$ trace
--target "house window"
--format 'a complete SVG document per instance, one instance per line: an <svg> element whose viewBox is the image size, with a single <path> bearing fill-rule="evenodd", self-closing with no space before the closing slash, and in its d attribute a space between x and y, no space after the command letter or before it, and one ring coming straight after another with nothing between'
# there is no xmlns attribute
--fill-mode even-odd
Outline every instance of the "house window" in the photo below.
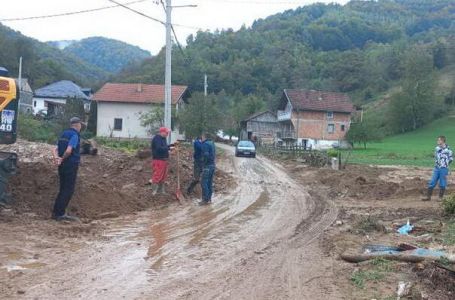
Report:
<svg viewBox="0 0 455 300"><path fill-rule="evenodd" d="M120 118L115 118L114 121L114 130L121 131L122 129L122 121L124 121Z"/></svg>
<svg viewBox="0 0 455 300"><path fill-rule="evenodd" d="M341 131L343 131L344 133L345 129L345 125L341 125Z"/></svg>
<svg viewBox="0 0 455 300"><path fill-rule="evenodd" d="M333 119L333 112L329 111L328 113L327 111L327 119Z"/></svg>
<svg viewBox="0 0 455 300"><path fill-rule="evenodd" d="M333 124L328 124L327 132L330 133L334 133L335 129L335 125Z"/></svg>
<svg viewBox="0 0 455 300"><path fill-rule="evenodd" d="M36 107L37 104L36 99L33 103L33 107Z"/></svg>

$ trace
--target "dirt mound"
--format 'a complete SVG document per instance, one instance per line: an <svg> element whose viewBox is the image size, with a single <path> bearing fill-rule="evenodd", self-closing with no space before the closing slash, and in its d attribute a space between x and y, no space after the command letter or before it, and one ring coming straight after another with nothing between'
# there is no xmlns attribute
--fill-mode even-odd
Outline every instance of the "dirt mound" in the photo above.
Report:
<svg viewBox="0 0 455 300"><path fill-rule="evenodd" d="M153 206L160 206L176 201L174 194L176 187L176 160L173 156L170 161L170 170L166 188L169 195L152 196L150 188L147 184L151 176L151 168L150 159L146 158L141 159L131 155L105 148L101 148L98 156L83 156L79 171L75 194L72 199L68 208L69 213L88 219L95 219L132 213ZM32 213L44 218L49 218L58 189L58 181L57 168L50 163L50 150L52 146L43 144L27 143L16 147L29 150L32 145L33 149L28 157L26 151L21 151L19 167L19 174L11 178L9 185L15 202L12 207L15 214ZM183 147L180 154L181 166L182 190L190 182L192 172L191 149ZM219 193L233 183L232 177L218 169L215 176L215 190ZM43 155L33 155L36 151L42 151Z"/></svg>
<svg viewBox="0 0 455 300"><path fill-rule="evenodd" d="M356 166L350 166L345 170L340 171L326 170L321 170L319 177L319 181L324 185L330 186L330 191L329 195L333 198L337 197L370 200L381 200L386 199L398 192L400 188L399 184L394 182L386 181L379 178L381 172L375 168L360 168Z"/></svg>

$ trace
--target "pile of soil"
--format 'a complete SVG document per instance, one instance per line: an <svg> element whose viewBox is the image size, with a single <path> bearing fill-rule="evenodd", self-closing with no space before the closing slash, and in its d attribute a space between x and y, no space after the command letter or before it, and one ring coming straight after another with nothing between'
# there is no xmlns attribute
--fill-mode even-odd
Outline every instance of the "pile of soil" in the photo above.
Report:
<svg viewBox="0 0 455 300"><path fill-rule="evenodd" d="M111 149L100 147L97 156L83 156L79 170L75 193L68 208L68 212L82 218L91 219L97 219L107 217L113 217L123 214L128 214L154 206L160 206L177 201L174 195L177 187L176 174L177 164L175 156L171 156L169 174L166 184L166 191L170 194L152 196L152 192L148 183L152 173L150 158L141 158ZM14 147L19 150L19 174L11 178L9 184L14 200L12 208L15 214L31 213L43 218L50 218L54 200L58 191L58 180L57 167L51 163L51 145L19 141ZM187 147L182 147L180 155L181 169L181 181L182 191L189 184L192 174L192 164L191 149ZM218 169L214 181L214 188L217 193L221 193L234 183L232 176Z"/></svg>
<svg viewBox="0 0 455 300"><path fill-rule="evenodd" d="M326 176L321 176L320 181L322 184L331 186L331 196L341 196L344 198L371 200L381 200L386 199L398 192L400 185L394 182L389 182L379 179L379 170L372 168L358 170L356 166L350 166L346 171L342 171L342 174L328 170L325 170L330 174L323 174Z"/></svg>

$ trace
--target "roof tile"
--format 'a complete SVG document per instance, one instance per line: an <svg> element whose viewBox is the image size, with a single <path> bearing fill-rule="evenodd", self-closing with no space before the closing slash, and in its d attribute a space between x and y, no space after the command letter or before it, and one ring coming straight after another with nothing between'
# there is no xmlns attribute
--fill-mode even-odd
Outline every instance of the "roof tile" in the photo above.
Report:
<svg viewBox="0 0 455 300"><path fill-rule="evenodd" d="M93 100L101 102L111 102L134 103L164 103L164 85L153 85L134 83L106 83L101 89L94 94ZM187 86L172 85L172 103L175 104L183 95L187 89Z"/></svg>
<svg viewBox="0 0 455 300"><path fill-rule="evenodd" d="M354 111L353 105L348 95L343 93L329 92L310 90L285 89L284 93L291 102L294 109L306 110L321 111L326 111L341 112L350 113Z"/></svg>

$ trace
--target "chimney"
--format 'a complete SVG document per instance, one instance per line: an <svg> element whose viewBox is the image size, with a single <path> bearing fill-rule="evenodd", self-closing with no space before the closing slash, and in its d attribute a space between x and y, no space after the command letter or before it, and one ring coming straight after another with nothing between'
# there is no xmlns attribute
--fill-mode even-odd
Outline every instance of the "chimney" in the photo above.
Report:
<svg viewBox="0 0 455 300"><path fill-rule="evenodd" d="M140 93L142 92L142 85L140 82L137 86L137 92Z"/></svg>

